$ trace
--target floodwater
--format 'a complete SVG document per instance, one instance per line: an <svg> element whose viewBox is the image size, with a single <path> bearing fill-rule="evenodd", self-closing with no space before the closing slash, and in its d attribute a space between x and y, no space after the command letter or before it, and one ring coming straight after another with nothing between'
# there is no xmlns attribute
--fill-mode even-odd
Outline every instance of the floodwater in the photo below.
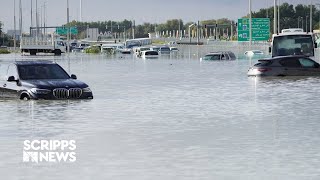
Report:
<svg viewBox="0 0 320 180"><path fill-rule="evenodd" d="M247 68L254 62L244 59L234 61L214 62L201 61L193 54L185 56L167 56L156 59L143 60L127 56L117 58L100 55L88 55L72 54L68 56L56 57L46 56L36 58L53 60L61 65L69 72L77 75L79 79L89 84L94 94L94 100L50 101L40 101L0 100L0 171L1 179L8 180L60 179L73 180L83 179L142 180L174 180L251 179L320 179L320 173L320 95L320 78L312 77L250 78L246 76ZM49 162L33 163L22 162L23 141L36 139L55 140L76 140L76 162ZM15 55L2 55L0 60L28 59L34 57Z"/></svg>

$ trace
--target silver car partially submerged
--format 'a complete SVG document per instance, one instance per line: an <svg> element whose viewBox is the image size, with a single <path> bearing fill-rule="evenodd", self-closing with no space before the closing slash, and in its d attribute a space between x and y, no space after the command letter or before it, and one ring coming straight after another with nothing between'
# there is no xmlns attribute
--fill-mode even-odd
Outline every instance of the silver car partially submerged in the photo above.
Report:
<svg viewBox="0 0 320 180"><path fill-rule="evenodd" d="M205 55L204 57L200 58L200 61L205 60L235 60L236 58L235 54L233 52L229 51L220 51L216 52L211 52Z"/></svg>
<svg viewBox="0 0 320 180"><path fill-rule="evenodd" d="M248 69L248 76L320 76L320 64L311 59L305 56L278 56L280 57L276 57L268 59L264 59L258 60L258 63Z"/></svg>

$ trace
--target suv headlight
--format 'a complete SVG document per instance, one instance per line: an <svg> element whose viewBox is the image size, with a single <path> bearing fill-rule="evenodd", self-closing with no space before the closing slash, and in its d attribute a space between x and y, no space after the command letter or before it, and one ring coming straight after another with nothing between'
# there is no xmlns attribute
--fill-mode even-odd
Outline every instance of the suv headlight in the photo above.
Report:
<svg viewBox="0 0 320 180"><path fill-rule="evenodd" d="M90 88L88 87L84 88L81 90L84 92L92 92Z"/></svg>
<svg viewBox="0 0 320 180"><path fill-rule="evenodd" d="M49 94L51 91L52 90L44 89L33 88L29 90L31 91L31 92L35 94Z"/></svg>

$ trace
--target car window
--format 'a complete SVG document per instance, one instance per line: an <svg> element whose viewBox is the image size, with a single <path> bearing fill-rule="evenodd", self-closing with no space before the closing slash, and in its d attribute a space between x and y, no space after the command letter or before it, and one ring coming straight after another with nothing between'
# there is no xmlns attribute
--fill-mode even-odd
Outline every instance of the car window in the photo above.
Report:
<svg viewBox="0 0 320 180"><path fill-rule="evenodd" d="M19 65L18 67L20 78L20 79L24 80L41 79L67 79L71 78L69 76L59 65L55 64L41 64L37 65Z"/></svg>
<svg viewBox="0 0 320 180"><path fill-rule="evenodd" d="M279 61L280 64L285 67L301 67L301 65L299 61L297 60L299 59L293 58L289 58L287 59L283 59Z"/></svg>
<svg viewBox="0 0 320 180"><path fill-rule="evenodd" d="M211 58L209 59L214 60L220 60L220 55L211 55Z"/></svg>
<svg viewBox="0 0 320 180"><path fill-rule="evenodd" d="M299 58L299 62L301 63L302 67L307 67L312 68L316 67L316 62L315 62L312 60L305 58Z"/></svg>
<svg viewBox="0 0 320 180"><path fill-rule="evenodd" d="M157 55L159 54L155 51L148 51L144 54L147 55Z"/></svg>
<svg viewBox="0 0 320 180"><path fill-rule="evenodd" d="M9 66L7 70L7 73L6 77L13 76L16 78L18 78L18 75L16 66L13 64L9 65Z"/></svg>
<svg viewBox="0 0 320 180"><path fill-rule="evenodd" d="M229 51L229 55L231 59L236 59L236 57L234 53L230 52Z"/></svg>
<svg viewBox="0 0 320 180"><path fill-rule="evenodd" d="M273 61L269 60L259 60L257 64L253 65L256 66L270 66L271 65Z"/></svg>
<svg viewBox="0 0 320 180"><path fill-rule="evenodd" d="M61 46L65 46L64 45L63 41L58 41L57 44Z"/></svg>
<svg viewBox="0 0 320 180"><path fill-rule="evenodd" d="M229 55L228 54L224 54L225 59L228 60L229 60Z"/></svg>

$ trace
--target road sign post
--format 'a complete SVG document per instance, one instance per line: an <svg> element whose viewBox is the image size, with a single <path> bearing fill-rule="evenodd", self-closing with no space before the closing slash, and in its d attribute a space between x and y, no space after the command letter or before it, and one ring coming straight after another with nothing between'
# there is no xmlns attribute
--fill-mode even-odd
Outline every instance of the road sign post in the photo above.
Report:
<svg viewBox="0 0 320 180"><path fill-rule="evenodd" d="M252 18L252 41L265 41L269 40L270 36L270 19L268 18ZM238 19L238 41L249 41L249 18L244 18L242 19Z"/></svg>

